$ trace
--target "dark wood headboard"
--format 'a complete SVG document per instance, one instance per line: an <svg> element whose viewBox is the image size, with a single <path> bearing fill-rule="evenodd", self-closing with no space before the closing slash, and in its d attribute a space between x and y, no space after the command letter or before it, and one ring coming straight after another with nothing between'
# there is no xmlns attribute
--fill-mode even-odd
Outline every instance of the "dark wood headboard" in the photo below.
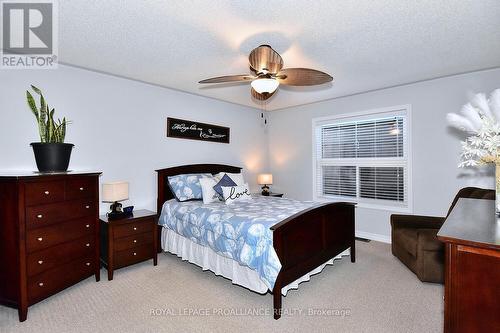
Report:
<svg viewBox="0 0 500 333"><path fill-rule="evenodd" d="M217 164L195 164L193 165L187 165L179 166L157 170L155 171L158 173L157 184L158 188L157 207L157 214L160 215L162 208L164 202L174 198L174 196L169 187L167 179L169 176L173 176L181 174L201 173L205 173L216 174L220 172L235 173L240 173L242 168L233 166Z"/></svg>

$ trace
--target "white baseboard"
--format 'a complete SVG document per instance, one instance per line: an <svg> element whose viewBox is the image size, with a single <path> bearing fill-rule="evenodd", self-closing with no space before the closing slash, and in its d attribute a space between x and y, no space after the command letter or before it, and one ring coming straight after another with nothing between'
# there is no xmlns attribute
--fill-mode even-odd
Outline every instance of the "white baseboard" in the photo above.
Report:
<svg viewBox="0 0 500 333"><path fill-rule="evenodd" d="M358 237L372 240L390 244L391 242L391 237L389 236L378 234L365 232L363 231L356 230L355 232L355 236Z"/></svg>

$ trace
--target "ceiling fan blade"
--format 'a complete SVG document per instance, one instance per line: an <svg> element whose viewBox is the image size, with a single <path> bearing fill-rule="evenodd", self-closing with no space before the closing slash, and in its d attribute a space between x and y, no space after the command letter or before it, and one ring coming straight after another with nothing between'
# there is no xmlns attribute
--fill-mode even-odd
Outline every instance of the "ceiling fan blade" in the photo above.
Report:
<svg viewBox="0 0 500 333"><path fill-rule="evenodd" d="M328 74L317 70L305 68L286 68L288 69L283 69L277 74L276 78L279 82L281 84L293 86L307 86L323 84L331 81L334 79Z"/></svg>
<svg viewBox="0 0 500 333"><path fill-rule="evenodd" d="M250 81L256 78L256 77L249 75L246 74L242 75L233 75L217 77L206 79L198 82L201 84L212 83L238 82L239 81Z"/></svg>
<svg viewBox="0 0 500 333"><path fill-rule="evenodd" d="M273 49L268 45L260 45L260 46L252 50L249 56L249 63L251 67L258 73L265 71L272 73L278 73L283 66L283 61L281 56Z"/></svg>
<svg viewBox="0 0 500 333"><path fill-rule="evenodd" d="M251 89L251 94L254 99L262 101L266 100L273 96L276 91L272 92L273 93L269 93L261 94L257 92L257 91L252 88Z"/></svg>

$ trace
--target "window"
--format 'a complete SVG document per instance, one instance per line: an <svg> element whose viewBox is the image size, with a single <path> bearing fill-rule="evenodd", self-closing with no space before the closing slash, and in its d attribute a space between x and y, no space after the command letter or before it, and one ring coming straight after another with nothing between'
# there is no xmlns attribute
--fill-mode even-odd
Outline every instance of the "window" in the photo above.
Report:
<svg viewBox="0 0 500 333"><path fill-rule="evenodd" d="M329 199L351 201L357 202L362 206L377 208L384 208L410 210L410 186L409 131L408 120L409 106L364 112L362 114L324 118L313 120L314 139L314 191L316 199Z"/></svg>

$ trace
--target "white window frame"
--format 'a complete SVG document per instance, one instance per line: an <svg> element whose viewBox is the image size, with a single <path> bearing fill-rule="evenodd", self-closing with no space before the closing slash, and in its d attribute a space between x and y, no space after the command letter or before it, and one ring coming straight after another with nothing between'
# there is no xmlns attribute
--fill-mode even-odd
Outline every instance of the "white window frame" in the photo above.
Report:
<svg viewBox="0 0 500 333"><path fill-rule="evenodd" d="M316 118L312 119L312 171L313 200L321 202L351 202L358 203L358 207L391 211L396 212L413 213L412 172L412 127L411 104L394 106L374 109L351 113L347 113ZM388 201L373 199L369 199L370 202L359 201L358 197L355 198L349 197L318 196L317 181L317 141L316 131L318 127L332 123L367 120L393 116L402 114L406 116L406 123L405 132L406 137L404 151L406 152L407 184L407 200L404 206L397 203L389 203ZM366 166L384 166L383 158L379 158L378 161L371 161L367 159ZM342 159L342 164L349 165L349 159ZM353 159L359 167L360 162L359 159ZM359 182L358 175L356 180ZM394 164L389 165L394 167Z"/></svg>

